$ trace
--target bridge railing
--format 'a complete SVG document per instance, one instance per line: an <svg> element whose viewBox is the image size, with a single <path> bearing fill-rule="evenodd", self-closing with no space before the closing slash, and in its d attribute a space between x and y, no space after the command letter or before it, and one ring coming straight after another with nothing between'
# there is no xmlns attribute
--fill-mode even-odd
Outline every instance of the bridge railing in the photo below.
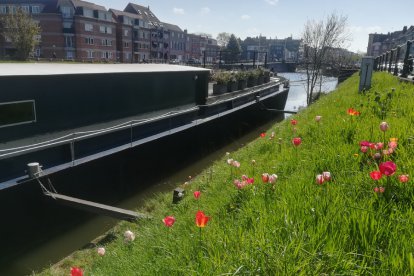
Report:
<svg viewBox="0 0 414 276"><path fill-rule="evenodd" d="M384 71L388 72L397 76L398 75L405 78L409 75L414 73L413 69L414 55L414 40L410 40L403 44L399 45L391 50L386 52L379 56L375 57L374 64L374 69L378 71Z"/></svg>
<svg viewBox="0 0 414 276"><path fill-rule="evenodd" d="M200 65L204 67L210 67L220 69L230 69L234 67L240 68L246 66L252 67L261 66L267 68L268 62L268 52L264 51L242 51L216 50L205 50L199 62Z"/></svg>

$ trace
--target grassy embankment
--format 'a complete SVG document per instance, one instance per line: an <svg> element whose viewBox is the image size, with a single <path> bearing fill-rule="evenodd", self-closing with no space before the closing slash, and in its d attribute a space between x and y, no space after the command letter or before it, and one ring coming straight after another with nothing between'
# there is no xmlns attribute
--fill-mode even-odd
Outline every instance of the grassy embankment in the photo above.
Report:
<svg viewBox="0 0 414 276"><path fill-rule="evenodd" d="M414 275L414 179L402 184L397 177L402 174L414 175L414 88L412 84L399 83L397 79L385 73L374 73L372 89L365 94L357 94L359 76L354 76L341 85L335 92L323 97L316 103L293 117L297 122L295 131L289 120L273 125L264 138L259 138L240 150L232 153L213 165L211 177L208 170L193 180L186 188L186 196L179 204L171 205L171 194L159 195L147 203L146 211L152 211L153 219L121 224L113 230L114 241L99 246L106 247L106 255L99 256L95 249L79 251L56 267L42 273L46 275L68 275L71 266L81 267L86 275L314 275L325 274L364 275ZM386 161L394 161L398 168L394 175L375 181L370 177L370 172L379 170L377 165ZM199 208L212 218L204 228L197 228L194 216ZM364 153L359 149L362 140L378 143L385 141L383 150L369 149ZM233 183L235 179L241 179L242 174L254 178L254 183L238 190ZM262 183L261 173L278 174L276 184ZM317 175L329 170L332 178L319 186L315 180ZM398 138L398 145L392 154L382 154L387 149L390 138ZM128 229L137 235L133 242L124 242L123 232ZM175 216L176 222L170 229L161 220L166 216ZM228 157L240 162L240 169L226 163ZM378 127L383 120L390 125L385 134ZM293 137L301 137L302 143L295 148L291 141ZM361 113L353 116L346 112L350 107ZM198 201L192 196L195 190L202 191ZM385 187L385 193L374 192L374 187ZM381 159L376 162L372 155L381 152ZM318 124L315 120L316 115L323 116ZM270 140L271 132L275 132L275 138Z"/></svg>

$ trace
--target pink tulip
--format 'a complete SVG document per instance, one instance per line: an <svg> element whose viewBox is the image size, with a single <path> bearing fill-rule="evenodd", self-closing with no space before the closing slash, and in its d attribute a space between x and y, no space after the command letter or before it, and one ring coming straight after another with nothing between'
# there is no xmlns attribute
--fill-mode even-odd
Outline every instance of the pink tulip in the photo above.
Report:
<svg viewBox="0 0 414 276"><path fill-rule="evenodd" d="M322 117L322 116L317 115L315 118L315 121L319 123Z"/></svg>
<svg viewBox="0 0 414 276"><path fill-rule="evenodd" d="M389 128L389 126L387 122L382 122L380 125L380 130L384 132L388 130Z"/></svg>
<svg viewBox="0 0 414 276"><path fill-rule="evenodd" d="M331 176L330 172L323 172L322 175L324 180L326 181L330 181L331 180Z"/></svg>
<svg viewBox="0 0 414 276"><path fill-rule="evenodd" d="M271 183L275 183L277 180L278 176L275 174L273 174L269 176L269 181L267 182Z"/></svg>
<svg viewBox="0 0 414 276"><path fill-rule="evenodd" d="M104 247L100 247L98 248L97 249L97 254L101 256L104 256L106 251Z"/></svg>
<svg viewBox="0 0 414 276"><path fill-rule="evenodd" d="M399 180L401 183L405 183L409 181L409 175L407 174L402 174L404 175L399 175Z"/></svg>
<svg viewBox="0 0 414 276"><path fill-rule="evenodd" d="M240 166L240 162L239 162L235 160L232 162L232 165L237 168L241 167Z"/></svg>
<svg viewBox="0 0 414 276"><path fill-rule="evenodd" d="M385 192L385 188L383 187L375 187L374 190L375 193L384 193Z"/></svg>
<svg viewBox="0 0 414 276"><path fill-rule="evenodd" d="M395 172L397 168L395 163L391 161L387 161L380 164L379 167L381 173L386 175L387 176L392 176Z"/></svg>
<svg viewBox="0 0 414 276"><path fill-rule="evenodd" d="M126 242L130 242L134 241L135 237L135 235L132 231L128 230L124 232L124 239Z"/></svg>
<svg viewBox="0 0 414 276"><path fill-rule="evenodd" d="M366 153L368 151L368 147L366 146L361 146L360 148L361 152Z"/></svg>

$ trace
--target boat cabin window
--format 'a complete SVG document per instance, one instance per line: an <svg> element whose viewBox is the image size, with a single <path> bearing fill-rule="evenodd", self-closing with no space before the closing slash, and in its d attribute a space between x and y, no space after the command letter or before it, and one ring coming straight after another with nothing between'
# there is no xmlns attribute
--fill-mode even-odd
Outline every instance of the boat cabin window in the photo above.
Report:
<svg viewBox="0 0 414 276"><path fill-rule="evenodd" d="M0 103L0 128L10 126L24 124L37 122L36 121L35 100L29 100L27 101L22 101L10 102Z"/></svg>

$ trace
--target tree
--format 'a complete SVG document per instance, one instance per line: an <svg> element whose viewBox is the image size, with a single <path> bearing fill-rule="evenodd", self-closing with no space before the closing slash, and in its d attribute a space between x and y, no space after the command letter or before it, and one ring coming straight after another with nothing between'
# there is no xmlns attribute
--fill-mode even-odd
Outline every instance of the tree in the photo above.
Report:
<svg viewBox="0 0 414 276"><path fill-rule="evenodd" d="M229 33L223 32L218 34L216 40L217 40L217 44L221 47L223 48L226 47L230 39L231 35Z"/></svg>
<svg viewBox="0 0 414 276"><path fill-rule="evenodd" d="M227 44L226 51L226 62L235 62L239 58L241 51L241 47L238 40L235 36L234 34L231 34L230 38Z"/></svg>
<svg viewBox="0 0 414 276"><path fill-rule="evenodd" d="M41 30L37 23L32 19L30 15L26 13L20 8L13 14L9 14L5 16L1 19L1 25L3 26L2 35L10 40L12 44L16 49L17 53L17 58L21 60L27 60L32 52L33 52L34 48L38 43L37 37L40 35Z"/></svg>
<svg viewBox="0 0 414 276"><path fill-rule="evenodd" d="M313 93L319 77L321 77L321 70L326 60L327 54L330 49L338 48L342 48L344 44L348 41L348 34L346 33L347 17L335 15L334 13L326 17L326 21L322 20L318 22L313 20L306 23L302 37L302 42L304 46L304 62L307 78L306 88L307 94L307 105L311 104L313 101Z"/></svg>

